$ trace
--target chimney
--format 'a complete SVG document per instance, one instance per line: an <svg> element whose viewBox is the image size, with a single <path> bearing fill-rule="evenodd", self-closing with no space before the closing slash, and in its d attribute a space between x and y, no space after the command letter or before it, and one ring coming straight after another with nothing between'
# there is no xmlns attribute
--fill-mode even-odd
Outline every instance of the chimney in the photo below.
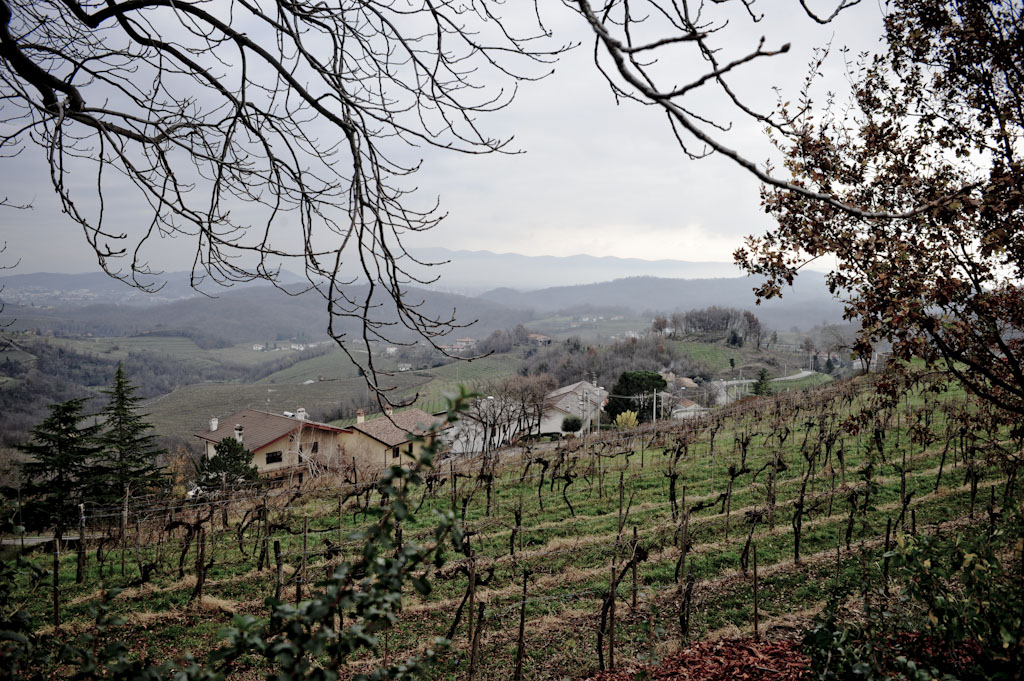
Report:
<svg viewBox="0 0 1024 681"><path fill-rule="evenodd" d="M393 410L391 405L387 404L384 408L384 412L386 416L391 417L393 414Z"/></svg>
<svg viewBox="0 0 1024 681"><path fill-rule="evenodd" d="M216 416L209 419L209 429L211 433L217 430L219 426L219 420Z"/></svg>
<svg viewBox="0 0 1024 681"><path fill-rule="evenodd" d="M296 412L296 418L301 421L305 421L307 418L307 412L304 407L299 407Z"/></svg>
<svg viewBox="0 0 1024 681"><path fill-rule="evenodd" d="M362 409L358 409L356 413L356 424L360 424L365 422L365 411Z"/></svg>
<svg viewBox="0 0 1024 681"><path fill-rule="evenodd" d="M234 429L234 434L235 438L240 444L243 443L243 426L237 423Z"/></svg>

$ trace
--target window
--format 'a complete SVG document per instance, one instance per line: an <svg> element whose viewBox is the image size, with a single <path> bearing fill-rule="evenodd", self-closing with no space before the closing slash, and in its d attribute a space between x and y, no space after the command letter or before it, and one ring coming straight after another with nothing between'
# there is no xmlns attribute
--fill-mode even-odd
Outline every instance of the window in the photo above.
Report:
<svg viewBox="0 0 1024 681"><path fill-rule="evenodd" d="M318 447L319 443L318 441L314 441L311 446L310 453L314 454L318 453Z"/></svg>
<svg viewBox="0 0 1024 681"><path fill-rule="evenodd" d="M400 447L394 447L392 450L392 458L399 458L400 454Z"/></svg>
<svg viewBox="0 0 1024 681"><path fill-rule="evenodd" d="M413 443L409 442L407 445L406 451L409 456L411 456L413 452Z"/></svg>
<svg viewBox="0 0 1024 681"><path fill-rule="evenodd" d="M282 462L282 451L275 451L273 452L269 452L265 454L267 466L268 465Z"/></svg>

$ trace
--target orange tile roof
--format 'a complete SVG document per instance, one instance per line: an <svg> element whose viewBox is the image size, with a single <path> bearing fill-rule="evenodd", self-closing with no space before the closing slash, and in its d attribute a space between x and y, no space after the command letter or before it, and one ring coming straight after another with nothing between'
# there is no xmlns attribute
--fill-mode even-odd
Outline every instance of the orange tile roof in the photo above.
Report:
<svg viewBox="0 0 1024 681"><path fill-rule="evenodd" d="M236 425L243 426L243 444L248 450L255 452L260 448L296 430L301 426L310 426L320 430L326 430L334 432L346 432L346 429L306 420L305 421L282 415L250 409L245 409L219 421L221 422L217 430L196 432L195 436L204 440L216 443L227 437L233 437Z"/></svg>
<svg viewBox="0 0 1024 681"><path fill-rule="evenodd" d="M394 414L389 418L383 415L371 420L351 425L351 428L364 434L390 447L396 446L409 441L409 433L421 435L427 432L432 424L439 419L419 409L413 408Z"/></svg>

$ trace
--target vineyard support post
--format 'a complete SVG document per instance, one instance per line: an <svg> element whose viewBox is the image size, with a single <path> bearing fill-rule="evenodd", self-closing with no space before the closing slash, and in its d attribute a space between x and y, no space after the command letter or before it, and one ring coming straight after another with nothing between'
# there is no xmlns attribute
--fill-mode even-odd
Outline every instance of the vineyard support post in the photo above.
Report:
<svg viewBox="0 0 1024 681"><path fill-rule="evenodd" d="M609 597L610 601L609 614L609 618L608 669L613 672L615 668L614 654L615 646L615 615L616 593L616 576L615 555L613 554L611 566L611 579Z"/></svg>
<svg viewBox="0 0 1024 681"><path fill-rule="evenodd" d="M889 595L889 559L890 541L892 525L891 517L887 519L883 558L883 591L886 597Z"/></svg>
<svg viewBox="0 0 1024 681"><path fill-rule="evenodd" d="M514 681L522 681L523 671L523 661L525 650L525 616L527 593L528 570L524 568L523 573L523 583L521 600L520 605L520 613L518 633L516 659L514 671Z"/></svg>
<svg viewBox="0 0 1024 681"><path fill-rule="evenodd" d="M635 611L637 606L637 561L632 559L632 583L631 606L632 610ZM634 524L633 529L632 556L635 557L636 555L638 545L637 528Z"/></svg>
<svg viewBox="0 0 1024 681"><path fill-rule="evenodd" d="M468 603L467 632L467 642L472 646L474 639L474 626L473 617L475 594L475 552L471 551L469 559L469 580Z"/></svg>
<svg viewBox="0 0 1024 681"><path fill-rule="evenodd" d="M303 586L307 577L307 561L308 539L308 515L304 515L303 520L303 530L302 553L299 573L296 577L296 590L295 601L297 605L302 600Z"/></svg>
<svg viewBox="0 0 1024 681"><path fill-rule="evenodd" d="M53 581L52 598L53 620L54 627L58 629L61 625L60 612L60 552L61 536L58 531L54 539L53 564Z"/></svg>
<svg viewBox="0 0 1024 681"><path fill-rule="evenodd" d="M121 575L124 579L126 572L125 559L127 544L128 502L129 492L126 490L123 500L120 534L121 554Z"/></svg>
<svg viewBox="0 0 1024 681"><path fill-rule="evenodd" d="M478 614L475 627L473 629L470 658L470 663L468 677L468 681L473 681L475 675L478 653L480 634L483 627L483 623L485 608L485 603L480 603L478 607ZM470 613L470 619L472 619L472 613Z"/></svg>
<svg viewBox="0 0 1024 681"><path fill-rule="evenodd" d="M79 503L79 533L77 551L76 584L82 584L84 581L84 574L86 558L85 535L86 535L85 524L85 503Z"/></svg>
<svg viewBox="0 0 1024 681"><path fill-rule="evenodd" d="M276 570L275 592L274 599L280 601L283 584L283 567L280 541L275 539L273 545Z"/></svg>
<svg viewBox="0 0 1024 681"><path fill-rule="evenodd" d="M757 547L755 543L752 547L753 557L753 617L754 635L755 641L760 641L759 628L759 589L758 574Z"/></svg>

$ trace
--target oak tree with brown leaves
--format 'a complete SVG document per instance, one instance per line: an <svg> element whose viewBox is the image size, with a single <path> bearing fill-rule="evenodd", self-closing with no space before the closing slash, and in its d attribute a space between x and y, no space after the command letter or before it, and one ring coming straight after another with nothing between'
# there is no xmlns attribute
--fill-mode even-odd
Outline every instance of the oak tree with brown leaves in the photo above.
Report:
<svg viewBox="0 0 1024 681"><path fill-rule="evenodd" d="M898 359L925 358L928 368L960 381L969 391L1015 414L1024 414L1024 138L1024 8L1019 3L994 0L894 0L886 20L887 51L873 59L860 61L854 99L849 107L832 106L817 120L803 114L797 135L777 138L794 181L812 192L827 193L862 212L850 212L798 193L766 188L762 204L779 224L765 235L752 237L734 256L745 269L768 279L756 292L764 299L779 295L807 262L831 255L838 264L827 277L831 290L847 299L846 315L861 325L857 349L868 354L874 341L889 340ZM901 218L870 219L865 213L904 214Z"/></svg>

